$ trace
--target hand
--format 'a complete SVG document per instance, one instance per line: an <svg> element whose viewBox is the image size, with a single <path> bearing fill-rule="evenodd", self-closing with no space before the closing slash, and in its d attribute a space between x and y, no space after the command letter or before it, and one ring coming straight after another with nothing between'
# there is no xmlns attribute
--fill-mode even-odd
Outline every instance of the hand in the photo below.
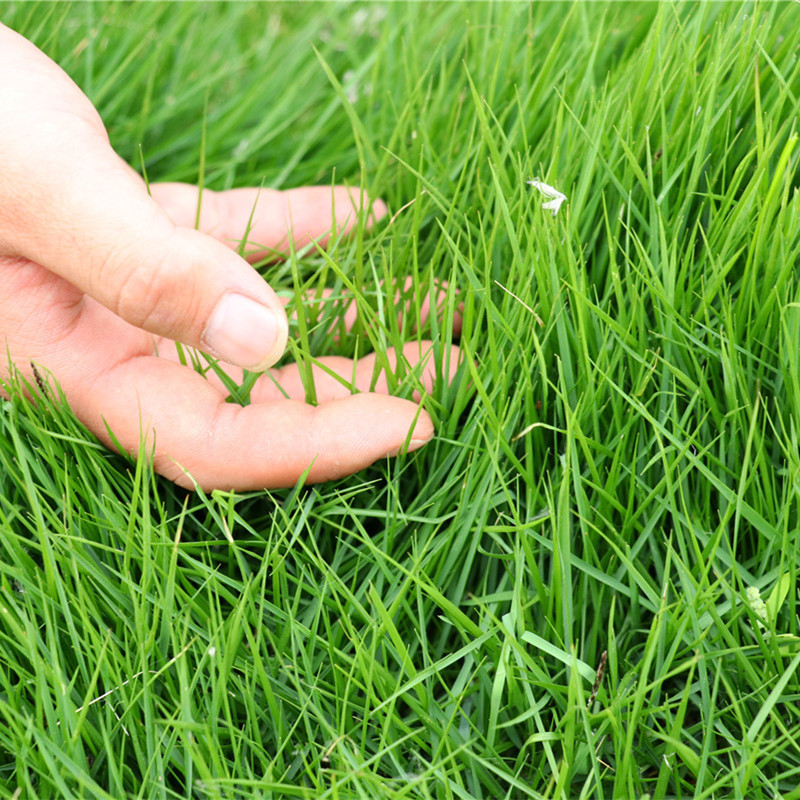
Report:
<svg viewBox="0 0 800 800"><path fill-rule="evenodd" d="M185 487L248 489L292 486L309 467L309 483L345 476L397 451L407 442L411 451L434 436L431 418L413 402L387 396L385 378L369 393L375 356L353 362L333 357L319 360L363 391L354 395L323 370L316 371L317 407L306 404L298 370L294 365L273 371L288 400L267 376L258 380L246 408L227 403L222 384L178 363L176 340L230 363L233 377L244 368L261 371L278 361L287 343L288 327L281 300L250 265L225 244L242 235L258 196L251 238L271 249L285 249L290 225L298 247L333 230L348 230L360 209L343 186L333 189L334 217L330 187L301 188L284 192L239 189L223 193L203 192L200 231L194 230L198 189L180 184L151 185L151 197L141 178L113 152L97 110L62 70L22 37L0 24L0 346L10 354L11 364L31 381L33 363L50 372L59 383L74 413L108 446L114 438L125 451L136 452L143 443L154 452L154 469ZM402 354L412 365L429 355L427 345L412 344ZM385 206L378 200L369 209L375 219L385 214ZM428 362L422 382L430 389L435 370ZM0 363L0 381L9 377L5 355ZM455 347L448 361L453 372L458 360Z"/></svg>

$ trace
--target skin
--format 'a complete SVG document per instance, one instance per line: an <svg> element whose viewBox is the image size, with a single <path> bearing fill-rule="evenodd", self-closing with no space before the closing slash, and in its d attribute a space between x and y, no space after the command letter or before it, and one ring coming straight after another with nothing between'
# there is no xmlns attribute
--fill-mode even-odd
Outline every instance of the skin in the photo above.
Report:
<svg viewBox="0 0 800 800"><path fill-rule="evenodd" d="M333 217L330 187L306 187L284 191L240 189L219 193L204 191L199 231L194 229L198 189L184 184L152 184L150 196L142 180L111 148L103 123L88 99L61 69L25 39L0 24L0 341L15 369L32 382L34 364L57 380L76 416L110 447L109 429L124 450L135 454L143 443L153 453L155 470L182 486L241 490L292 486L309 467L308 483L346 476L404 448L415 449L430 440L435 432L429 415L414 402L388 396L385 375L371 392L374 354L355 364L356 395L321 370L316 374L317 407L303 403L304 390L295 364L271 372L291 399L287 399L267 376L259 379L246 408L227 403L221 385L178 363L175 340L229 362L231 375L240 380L242 367L264 370L280 359L289 328L281 301L260 275L228 245L243 233L257 198L251 239L273 250L287 251L289 229L298 247L314 238L323 244L332 230L349 230L360 211L377 220L387 213L380 199L364 209L344 186L333 189ZM430 390L436 377L428 343L406 345L402 355L412 366L424 360L423 385ZM232 297L265 315L263 327L245 326L240 312L215 317L219 302ZM355 366L348 358L320 358L327 367L351 381ZM5 357L0 364L0 387L12 371ZM459 361L456 347L448 360L451 378Z"/></svg>

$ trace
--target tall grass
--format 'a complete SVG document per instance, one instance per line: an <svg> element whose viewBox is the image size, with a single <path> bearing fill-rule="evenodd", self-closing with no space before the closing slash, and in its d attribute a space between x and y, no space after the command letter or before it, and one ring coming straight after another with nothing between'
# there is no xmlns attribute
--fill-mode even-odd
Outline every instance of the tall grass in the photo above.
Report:
<svg viewBox="0 0 800 800"><path fill-rule="evenodd" d="M464 374L426 399L438 436L422 450L334 483L282 492L188 494L102 449L56 397L2 401L0 445L0 792L4 797L125 798L674 798L800 798L800 655L797 608L800 385L800 219L797 136L799 10L792 4L486 3L6 4L3 18L58 60L99 106L118 152L155 179L196 180L202 153L207 187L349 182L387 200L394 216L375 229L264 269L279 290L354 287L367 324L342 339L329 324L299 329L293 352L302 361L323 353L355 354L425 335L444 353L455 306L463 302ZM413 314L398 324L378 283L410 276L420 299L437 279L455 287L440 318L416 331ZM553 216L530 178L558 187L569 201ZM415 376L400 372L395 391L410 397Z"/></svg>

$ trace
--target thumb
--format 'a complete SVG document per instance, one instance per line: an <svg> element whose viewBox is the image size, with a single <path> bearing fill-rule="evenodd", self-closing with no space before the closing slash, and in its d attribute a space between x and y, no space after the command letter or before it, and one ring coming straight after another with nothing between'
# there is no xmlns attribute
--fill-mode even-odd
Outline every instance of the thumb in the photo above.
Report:
<svg viewBox="0 0 800 800"><path fill-rule="evenodd" d="M23 256L55 272L135 326L206 351L233 364L255 370L264 369L281 357L289 329L281 301L250 265L223 244L195 230L175 226L150 197L142 179L116 155L90 102L62 71L27 41L0 25L0 150L3 166L0 175L0 255ZM5 61L14 62L14 70L3 69Z"/></svg>

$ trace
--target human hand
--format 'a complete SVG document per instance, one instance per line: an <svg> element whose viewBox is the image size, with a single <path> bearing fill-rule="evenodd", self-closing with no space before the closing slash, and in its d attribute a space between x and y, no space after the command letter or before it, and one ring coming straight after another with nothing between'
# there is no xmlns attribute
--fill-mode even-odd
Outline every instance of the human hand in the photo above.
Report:
<svg viewBox="0 0 800 800"><path fill-rule="evenodd" d="M323 242L326 232L350 229L360 208L344 187L331 188L309 187L284 192L244 189L220 193L204 191L199 230L194 230L198 189L181 184L153 184L149 191L139 176L113 152L97 110L62 70L25 39L0 24L0 344L11 357L0 361L0 380L7 379L12 366L31 381L35 364L49 371L59 383L75 415L104 442L134 453L143 445L153 449L155 470L181 485L244 490L292 486L308 468L307 482L318 482L350 474L404 447L413 451L434 436L431 418L416 403L388 396L385 375L370 393L375 356L367 356L356 363L338 356L318 359L329 369L354 382L361 393L354 394L323 370L314 368L318 406L306 405L298 367L290 364L257 381L247 407L230 404L219 379L207 379L178 361L176 340L230 363L230 374L241 379L241 367L256 371L268 368L282 356L288 337L287 319L280 299L255 270L226 244L241 235L256 204L251 238L271 249L285 249L290 225L298 248L313 239ZM402 355L413 365L426 358L421 382L429 390L435 377L429 343L407 345ZM370 208L374 219L385 214L385 206L378 200ZM445 361L452 375L457 365L457 347Z"/></svg>

